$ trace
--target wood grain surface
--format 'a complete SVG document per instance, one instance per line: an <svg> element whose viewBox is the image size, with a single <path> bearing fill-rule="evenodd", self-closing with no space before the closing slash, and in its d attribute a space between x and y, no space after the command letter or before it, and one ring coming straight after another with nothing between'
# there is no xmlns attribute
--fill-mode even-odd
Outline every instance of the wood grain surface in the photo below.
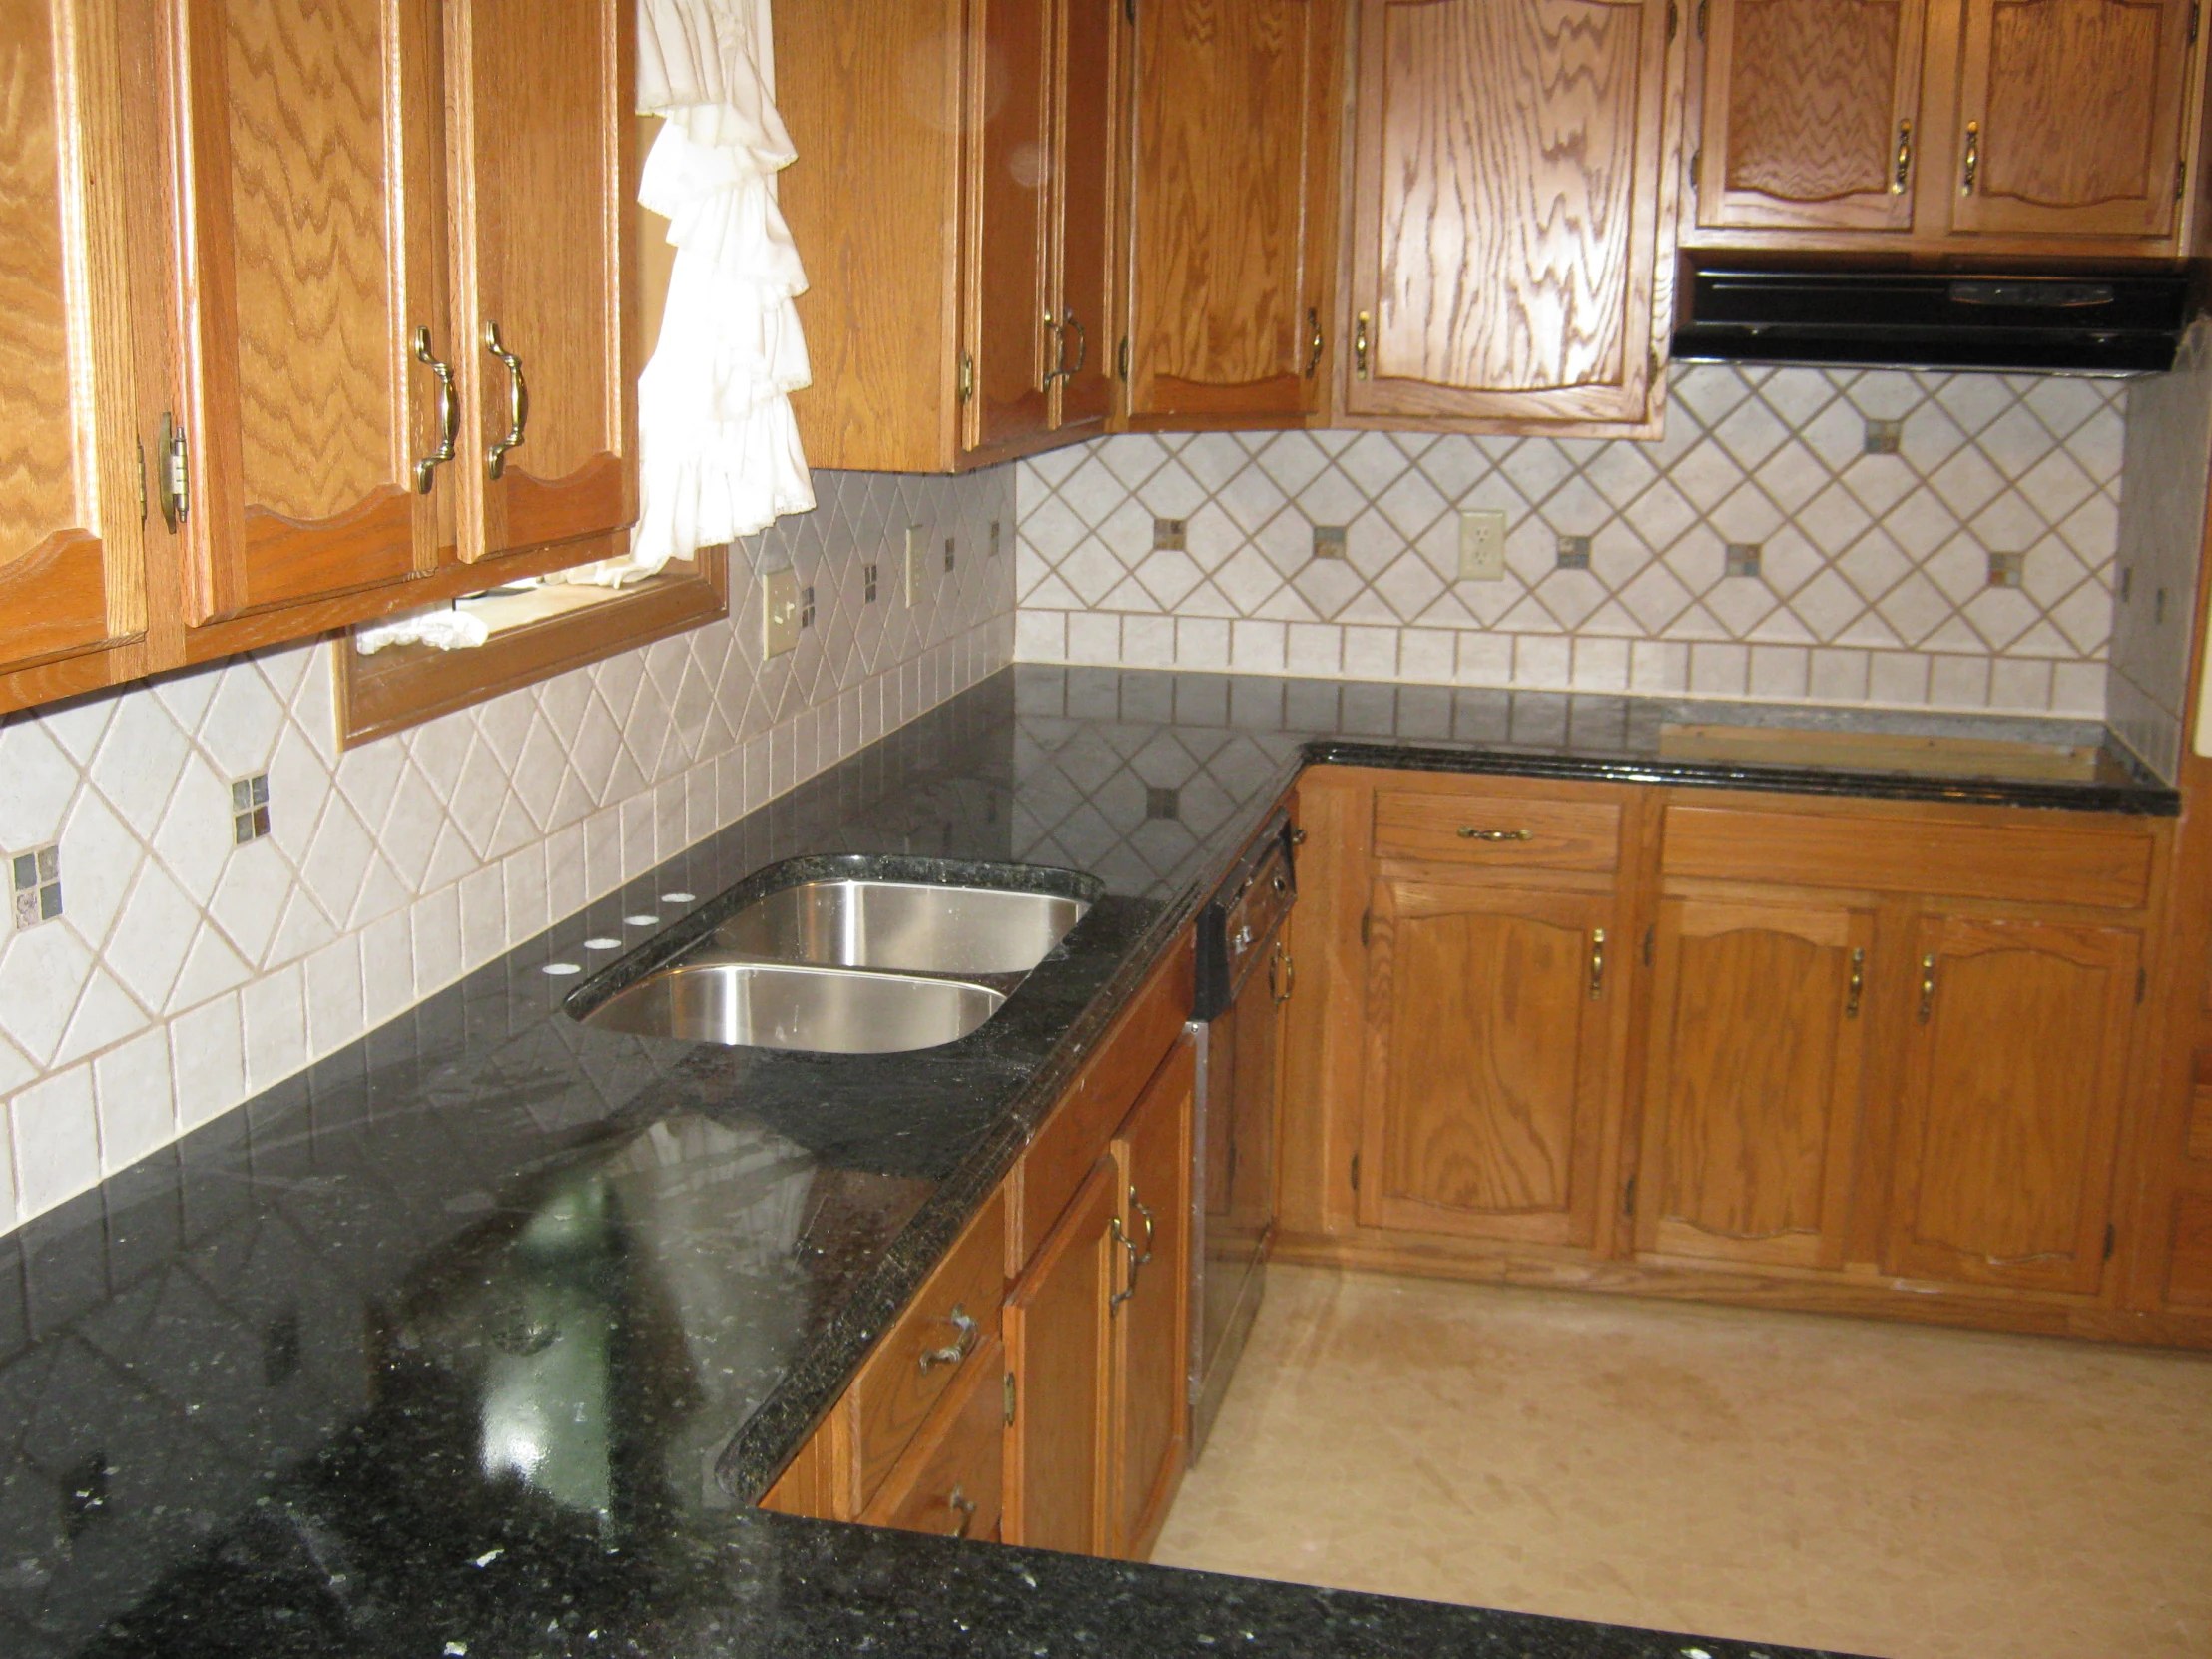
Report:
<svg viewBox="0 0 2212 1659"><path fill-rule="evenodd" d="M1118 187L1116 165L1124 119L1115 102L1122 34L1115 0L1056 0L1057 105L1053 146L1054 313L1062 322L1051 349L1056 371L1052 423L1056 428L1103 421L1113 403L1115 350L1112 322L1116 309L1114 208Z"/></svg>
<svg viewBox="0 0 2212 1659"><path fill-rule="evenodd" d="M1184 1465L1190 1285L1191 1132L1196 1082L1195 1045L1186 1038L1178 1042L1115 1137L1112 1148L1123 1186L1123 1231L1149 1258L1138 1271L1131 1294L1113 1315L1118 1379L1108 1548L1117 1555L1143 1559L1163 1522Z"/></svg>
<svg viewBox="0 0 2212 1659"><path fill-rule="evenodd" d="M58 64L49 0L0 0L0 561L54 557L58 537L86 526L78 498L80 459L70 372L72 352L68 251L76 236L75 180L67 176L55 97ZM12 642L1 648L9 658L27 654Z"/></svg>
<svg viewBox="0 0 2212 1659"><path fill-rule="evenodd" d="M1051 0L976 0L969 10L967 235L964 339L973 363L973 394L967 404L963 446L969 450L1025 437L1049 426L1050 397L1044 381L1051 338L1043 315L1050 300L1052 124Z"/></svg>
<svg viewBox="0 0 2212 1659"><path fill-rule="evenodd" d="M1328 159L1311 143L1319 118L1309 95L1325 7L1315 0L1160 0L1138 11L1130 403L1132 413L1297 412L1309 405L1307 308L1320 304L1307 266L1305 231L1310 184Z"/></svg>
<svg viewBox="0 0 2212 1659"><path fill-rule="evenodd" d="M1102 1156L1003 1308L1004 1341L1017 1391L1016 1415L1007 1437L1006 1499L1001 1530L1009 1543L1081 1553L1105 1552L1113 1380L1108 1298L1119 1282L1110 1225L1119 1213L1119 1173L1113 1159Z"/></svg>

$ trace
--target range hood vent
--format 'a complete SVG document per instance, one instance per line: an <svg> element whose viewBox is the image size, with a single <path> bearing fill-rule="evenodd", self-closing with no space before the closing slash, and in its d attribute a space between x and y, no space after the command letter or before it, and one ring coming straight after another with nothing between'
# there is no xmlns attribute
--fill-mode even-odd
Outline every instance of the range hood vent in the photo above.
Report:
<svg viewBox="0 0 2212 1659"><path fill-rule="evenodd" d="M1672 345L1675 360L2106 374L2161 373L2171 368L2189 309L2187 276L2166 274L1978 275L1701 269L1686 263L1678 295L1680 320Z"/></svg>

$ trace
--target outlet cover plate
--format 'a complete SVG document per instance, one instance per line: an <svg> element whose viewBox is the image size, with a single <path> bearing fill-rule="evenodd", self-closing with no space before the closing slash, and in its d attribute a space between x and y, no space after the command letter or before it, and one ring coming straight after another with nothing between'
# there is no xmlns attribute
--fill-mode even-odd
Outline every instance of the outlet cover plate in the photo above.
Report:
<svg viewBox="0 0 2212 1659"><path fill-rule="evenodd" d="M1505 574L1506 513L1500 509L1475 509L1459 512L1459 581L1502 581Z"/></svg>
<svg viewBox="0 0 2212 1659"><path fill-rule="evenodd" d="M800 588L797 570L787 567L764 573L762 588L763 600L763 657L771 658L795 650L802 627Z"/></svg>

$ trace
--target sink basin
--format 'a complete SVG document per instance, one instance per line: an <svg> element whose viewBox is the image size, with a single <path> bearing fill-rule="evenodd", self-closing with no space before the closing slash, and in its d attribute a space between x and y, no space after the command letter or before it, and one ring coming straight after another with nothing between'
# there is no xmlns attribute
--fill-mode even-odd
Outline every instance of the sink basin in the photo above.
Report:
<svg viewBox="0 0 2212 1659"><path fill-rule="evenodd" d="M922 973L1017 974L1031 971L1090 908L1083 900L1049 893L879 880L841 879L804 883L771 892L723 922L714 935L716 945L725 950L790 962Z"/></svg>
<svg viewBox="0 0 2212 1659"><path fill-rule="evenodd" d="M613 1031L727 1044L838 1053L888 1053L932 1047L964 1037L985 1022L1005 999L998 991L976 984L879 972L857 973L811 965L691 960L673 965L623 990L581 1017L588 1024Z"/></svg>

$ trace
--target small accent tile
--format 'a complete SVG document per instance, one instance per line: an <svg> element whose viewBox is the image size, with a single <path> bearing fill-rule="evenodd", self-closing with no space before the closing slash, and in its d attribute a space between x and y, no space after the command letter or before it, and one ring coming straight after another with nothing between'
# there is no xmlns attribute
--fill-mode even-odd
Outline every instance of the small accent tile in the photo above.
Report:
<svg viewBox="0 0 2212 1659"><path fill-rule="evenodd" d="M58 843L18 854L11 860L13 917L15 929L22 930L59 918L64 910L59 864Z"/></svg>
<svg viewBox="0 0 2212 1659"><path fill-rule="evenodd" d="M242 844L267 836L271 831L269 777L265 772L231 782L230 791L234 844Z"/></svg>

